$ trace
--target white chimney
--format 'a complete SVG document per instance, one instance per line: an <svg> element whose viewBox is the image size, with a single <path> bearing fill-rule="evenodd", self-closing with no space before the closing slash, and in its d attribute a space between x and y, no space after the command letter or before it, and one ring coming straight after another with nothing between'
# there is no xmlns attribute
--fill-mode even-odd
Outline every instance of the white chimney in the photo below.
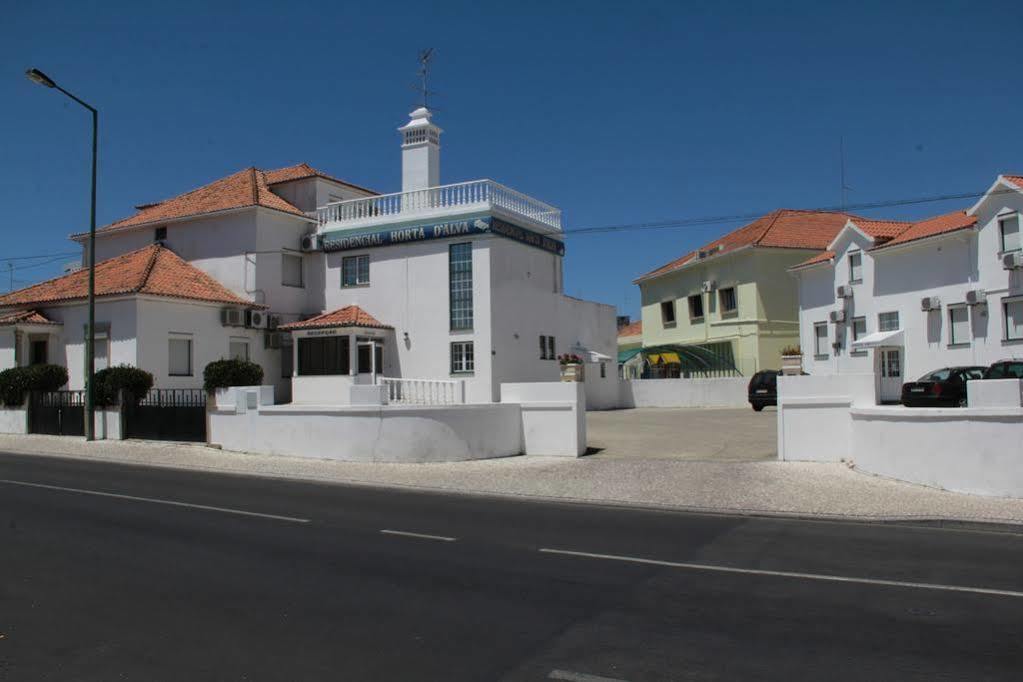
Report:
<svg viewBox="0 0 1023 682"><path fill-rule="evenodd" d="M410 113L411 120L404 126L398 129L402 136L402 192L406 192L434 187L440 185L439 162L440 147L439 140L442 129L430 122L432 114L427 108L421 107Z"/></svg>

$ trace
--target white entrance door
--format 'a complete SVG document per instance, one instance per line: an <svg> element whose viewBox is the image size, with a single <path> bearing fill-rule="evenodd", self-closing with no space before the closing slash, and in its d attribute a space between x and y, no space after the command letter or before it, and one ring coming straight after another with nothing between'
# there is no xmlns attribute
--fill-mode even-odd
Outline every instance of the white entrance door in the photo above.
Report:
<svg viewBox="0 0 1023 682"><path fill-rule="evenodd" d="M902 348L878 348L879 368L878 374L880 383L879 390L879 397L881 402L899 402L901 398L901 393L903 381L902 362Z"/></svg>

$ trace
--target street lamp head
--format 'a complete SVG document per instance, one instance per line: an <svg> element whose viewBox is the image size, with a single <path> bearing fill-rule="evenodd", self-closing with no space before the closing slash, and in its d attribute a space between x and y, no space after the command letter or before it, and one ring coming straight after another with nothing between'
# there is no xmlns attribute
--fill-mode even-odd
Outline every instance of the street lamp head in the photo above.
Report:
<svg viewBox="0 0 1023 682"><path fill-rule="evenodd" d="M26 71L26 76L31 80L41 85L51 88L56 87L56 83L45 74L39 70L34 68Z"/></svg>

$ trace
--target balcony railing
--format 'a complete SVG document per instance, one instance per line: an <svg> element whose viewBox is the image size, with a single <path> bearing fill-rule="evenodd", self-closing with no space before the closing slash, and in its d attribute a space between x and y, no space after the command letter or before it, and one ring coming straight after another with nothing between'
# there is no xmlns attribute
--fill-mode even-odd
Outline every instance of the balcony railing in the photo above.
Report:
<svg viewBox="0 0 1023 682"><path fill-rule="evenodd" d="M442 215L447 212L462 212L498 209L527 218L553 230L561 231L561 210L491 180L477 180L402 193L394 193L332 203L314 211L319 227L363 224L410 219L422 216Z"/></svg>
<svg viewBox="0 0 1023 682"><path fill-rule="evenodd" d="M386 387L388 403L394 405L448 405L465 403L465 382L461 380L433 380L378 377L378 383Z"/></svg>

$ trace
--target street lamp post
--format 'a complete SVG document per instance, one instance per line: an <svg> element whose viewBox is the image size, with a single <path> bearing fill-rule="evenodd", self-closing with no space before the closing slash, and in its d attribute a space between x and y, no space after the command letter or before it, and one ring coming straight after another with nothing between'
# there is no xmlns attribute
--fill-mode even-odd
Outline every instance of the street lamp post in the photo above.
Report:
<svg viewBox="0 0 1023 682"><path fill-rule="evenodd" d="M95 314L95 245L96 223L97 165L98 110L60 86L45 74L37 69L29 69L25 75L34 82L59 91L91 112L92 118L92 154L90 224L88 244L88 296L87 300L88 316L85 345L86 362L85 405L84 427L86 440L94 440L95 411L93 386L95 369L94 344Z"/></svg>

